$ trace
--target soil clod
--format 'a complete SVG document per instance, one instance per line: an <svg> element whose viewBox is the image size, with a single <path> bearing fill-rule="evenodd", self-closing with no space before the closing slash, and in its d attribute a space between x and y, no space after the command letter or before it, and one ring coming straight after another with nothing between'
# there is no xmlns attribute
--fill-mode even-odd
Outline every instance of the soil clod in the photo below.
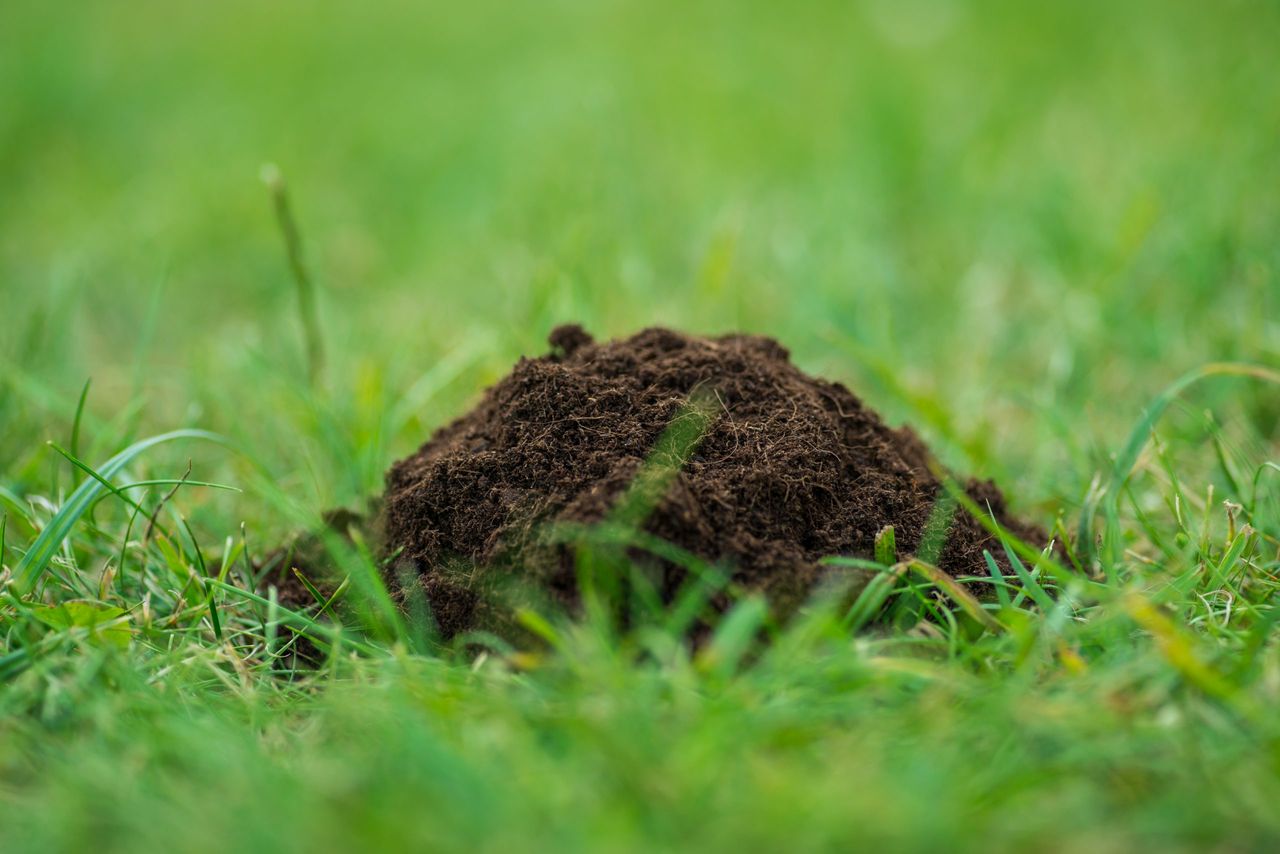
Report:
<svg viewBox="0 0 1280 854"><path fill-rule="evenodd" d="M561 326L550 335L551 354L521 361L465 416L436 432L415 454L394 464L387 476L381 533L389 556L388 581L404 599L422 589L444 636L505 623L503 593L516 581L571 609L579 586L571 549L546 534L560 523L594 524L610 518L672 424L696 399L706 408L700 434L687 443L640 524L644 531L729 571L736 586L762 591L780 612L795 608L831 570L818 562L833 554L873 559L879 532L892 525L899 556L933 547L935 563L952 575L987 575L984 548L1004 562L1000 545L973 517L958 509L941 532L931 532L931 515L943 489L929 469L931 454L910 428L891 429L843 385L808 376L790 363L788 350L770 338L738 334L706 339L655 327L625 339L598 343L579 326ZM1015 534L1038 545L1046 541L1043 532L1009 517L995 484L970 480L967 492ZM687 569L666 559L640 555L659 598L670 603L686 579ZM723 595L711 604L728 605Z"/></svg>

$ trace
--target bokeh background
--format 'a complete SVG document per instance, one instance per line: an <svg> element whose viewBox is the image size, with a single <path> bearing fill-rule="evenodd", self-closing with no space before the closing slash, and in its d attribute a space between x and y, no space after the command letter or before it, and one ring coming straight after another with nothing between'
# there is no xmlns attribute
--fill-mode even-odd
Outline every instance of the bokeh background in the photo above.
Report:
<svg viewBox="0 0 1280 854"><path fill-rule="evenodd" d="M42 442L67 435L86 377L85 455L98 458L141 434L192 425L225 432L247 448L257 473L315 511L376 492L385 465L458 411L521 354L538 354L552 325L578 320L603 337L661 323L709 333L741 329L778 336L804 368L844 380L894 421L913 420L954 466L999 478L1028 513L1068 513L1153 395L1186 370L1215 359L1280 363L1280 6L1273 3L1123 2L627 2L310 3L4 2L0 15L0 442L11 488L41 489L65 466ZM308 388L294 288L259 168L276 162L287 180L318 294L328 360L320 389ZM1265 388L1230 380L1201 391L1171 422L1199 442L1209 407L1241 455L1276 439L1280 405ZM194 511L255 519L254 491Z"/></svg>

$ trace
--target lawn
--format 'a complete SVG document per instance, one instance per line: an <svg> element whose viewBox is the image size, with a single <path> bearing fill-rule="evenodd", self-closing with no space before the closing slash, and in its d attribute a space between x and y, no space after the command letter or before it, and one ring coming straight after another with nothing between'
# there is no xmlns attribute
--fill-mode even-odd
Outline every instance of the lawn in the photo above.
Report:
<svg viewBox="0 0 1280 854"><path fill-rule="evenodd" d="M379 850L1274 849L1280 836L1280 363L1280 6L1263 2L701 2L391 4L6 2L0 10L0 844L7 850ZM907 578L858 632L830 597L781 622L748 595L696 650L655 622L621 628L605 620L526 615L536 645L437 643L378 605L370 550L336 543L326 559L371 606L345 622L280 607L254 566L334 508L363 509L386 471L570 320L606 339L660 323L703 334L741 330L778 337L805 371L844 382L892 423L912 423L954 470L997 479L1017 512L1070 540L1070 556L1025 554L980 623L923 578ZM286 191L317 309L307 320L272 201ZM321 652L314 670L299 667L294 627L312 633Z"/></svg>

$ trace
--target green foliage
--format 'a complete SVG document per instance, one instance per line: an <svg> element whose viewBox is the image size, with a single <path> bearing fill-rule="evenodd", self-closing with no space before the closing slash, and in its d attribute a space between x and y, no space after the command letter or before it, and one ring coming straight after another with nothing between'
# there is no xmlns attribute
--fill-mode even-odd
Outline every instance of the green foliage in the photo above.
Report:
<svg viewBox="0 0 1280 854"><path fill-rule="evenodd" d="M101 466L99 471L88 470L93 477L79 486L43 529L21 558L14 571L14 586L19 594L30 590L83 513L88 509L104 490L114 490L107 479L113 476L134 458L155 445L181 438L203 438L217 440L217 436L203 431L181 430L149 438L133 445L117 454Z"/></svg>
<svg viewBox="0 0 1280 854"><path fill-rule="evenodd" d="M55 605L42 605L32 608L32 614L42 623L59 630L85 629L88 636L123 649L128 647L130 639L127 612L123 608L76 600L64 600Z"/></svg>

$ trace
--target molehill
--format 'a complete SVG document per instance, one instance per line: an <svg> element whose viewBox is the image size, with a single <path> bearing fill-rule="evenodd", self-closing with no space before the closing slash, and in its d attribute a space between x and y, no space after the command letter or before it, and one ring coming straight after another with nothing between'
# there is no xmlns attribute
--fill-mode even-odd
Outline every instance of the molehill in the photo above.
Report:
<svg viewBox="0 0 1280 854"><path fill-rule="evenodd" d="M621 501L635 501L633 485L674 421L690 415L690 400L701 401L699 430L671 453L668 475L638 522L644 531L727 570L738 587L762 591L779 612L793 610L831 570L818 562L831 555L871 557L877 533L892 524L900 555L917 551L942 487L930 470L931 453L909 428L891 429L843 385L808 376L790 364L788 351L771 338L743 335L703 338L655 327L625 339L598 343L579 326L562 326L550 334L550 354L520 361L469 413L435 433L415 454L394 464L387 475L381 522L389 583L403 602L419 584L443 635L507 624L512 589L532 590L571 610L577 602L578 583L571 547L549 533L560 523L592 524L615 518ZM951 519L936 563L951 575L986 574L984 548L1005 563L999 543L970 515L959 509ZM1039 546L1046 534L1007 515L1002 493L989 481L970 480L966 492L1018 536ZM660 598L670 602L686 579L687 568L633 548ZM722 609L729 601L724 593L711 603Z"/></svg>

